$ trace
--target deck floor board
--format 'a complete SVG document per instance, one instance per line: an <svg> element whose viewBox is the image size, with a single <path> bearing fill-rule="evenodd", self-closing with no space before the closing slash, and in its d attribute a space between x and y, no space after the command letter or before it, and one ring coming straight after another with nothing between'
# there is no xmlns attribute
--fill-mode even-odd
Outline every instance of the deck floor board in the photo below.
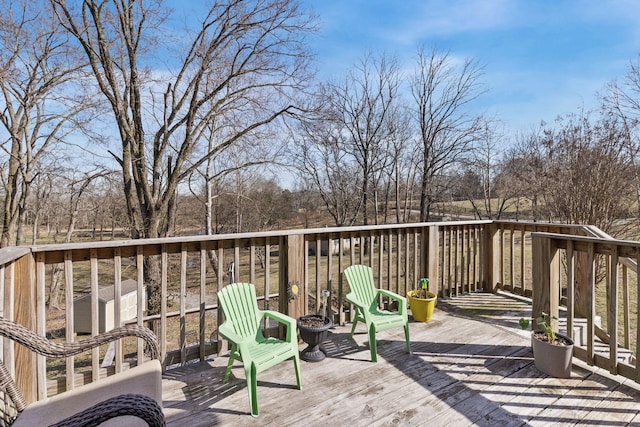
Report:
<svg viewBox="0 0 640 427"><path fill-rule="evenodd" d="M325 347L329 356L319 364L301 361L302 390L296 390L293 362L281 363L258 375L258 397L260 417L250 417L246 382L240 362L235 364L228 384L221 383L228 359L224 356L166 371L163 381L163 397L168 426L313 426L342 425L351 427L366 426L455 426L596 425L619 426L633 425L640 420L640 388L633 382L612 376L577 362L569 379L549 378L534 367L529 334L519 329L518 318L530 316L530 305L500 295L475 293L440 301L430 323L410 322L412 354L406 354L402 328L378 333L378 362L372 364L363 325L358 325L355 336L350 338L351 323L332 329Z"/></svg>

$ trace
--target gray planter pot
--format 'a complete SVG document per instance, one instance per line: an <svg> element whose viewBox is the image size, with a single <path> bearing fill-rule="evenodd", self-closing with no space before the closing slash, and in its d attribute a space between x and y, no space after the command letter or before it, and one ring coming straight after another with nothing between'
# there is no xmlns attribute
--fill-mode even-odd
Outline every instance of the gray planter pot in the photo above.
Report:
<svg viewBox="0 0 640 427"><path fill-rule="evenodd" d="M303 341L308 344L307 348L300 353L300 358L306 361L312 362L316 362L324 360L326 356L326 350L320 345L327 339L328 329L332 327L332 322L330 318L326 316L314 315L301 316L297 321L297 326ZM303 321L309 319L316 319L322 321L322 325L316 327L306 326Z"/></svg>
<svg viewBox="0 0 640 427"><path fill-rule="evenodd" d="M535 334L543 331L534 331L531 338L532 342L532 347L536 368L546 374L553 377L560 378L569 378L571 373L573 350L574 342L563 334L555 334L570 343L570 345L564 345L552 344L541 340L535 337Z"/></svg>

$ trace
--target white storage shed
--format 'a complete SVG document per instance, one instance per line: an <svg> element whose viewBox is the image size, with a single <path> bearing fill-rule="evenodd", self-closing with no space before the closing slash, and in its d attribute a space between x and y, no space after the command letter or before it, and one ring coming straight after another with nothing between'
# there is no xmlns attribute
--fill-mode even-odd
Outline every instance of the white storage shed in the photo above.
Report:
<svg viewBox="0 0 640 427"><path fill-rule="evenodd" d="M99 333L105 332L114 328L115 310L114 285L108 286L100 287L98 293L98 307ZM121 283L121 320L123 322L135 319L137 315L137 281L129 279L125 280ZM88 294L74 300L74 329L76 333L91 333L91 296ZM146 304L146 296L143 288L142 302Z"/></svg>

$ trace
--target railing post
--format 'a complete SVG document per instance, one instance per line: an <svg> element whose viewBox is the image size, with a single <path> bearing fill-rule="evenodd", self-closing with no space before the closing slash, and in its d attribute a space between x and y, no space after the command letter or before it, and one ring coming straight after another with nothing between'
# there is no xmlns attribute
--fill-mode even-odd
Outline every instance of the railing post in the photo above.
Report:
<svg viewBox="0 0 640 427"><path fill-rule="evenodd" d="M36 331L36 299L35 264L33 255L29 253L15 261L14 276L14 318L13 320L33 331ZM37 400L37 372L35 368L37 361L37 357L35 353L28 349L20 345L15 345L15 373L17 386L22 392L27 402L30 403Z"/></svg>
<svg viewBox="0 0 640 427"><path fill-rule="evenodd" d="M427 266L426 277L430 278L428 290L437 294L439 293L438 284L440 283L439 278L439 262L440 258L439 237L439 225L432 225L428 227L428 238L427 257L426 268Z"/></svg>
<svg viewBox="0 0 640 427"><path fill-rule="evenodd" d="M551 238L532 233L532 258L533 262L532 277L533 281L532 286L532 319L538 318L543 312L547 313L551 316L559 317L560 282L559 273L559 253L557 245ZM555 330L559 330L557 322L551 322Z"/></svg>
<svg viewBox="0 0 640 427"><path fill-rule="evenodd" d="M279 311L292 317L297 318L305 314L305 296L307 292L306 286L304 261L305 257L305 240L302 234L290 235L281 237L280 248L280 261L281 265L280 269L279 292ZM297 287L297 295L293 296L291 292L292 287Z"/></svg>
<svg viewBox="0 0 640 427"><path fill-rule="evenodd" d="M498 225L494 222L485 226L482 233L481 252L481 263L482 267L481 278L481 287L483 291L490 292L494 292L496 288L496 278L500 276L499 272L500 264L496 257L500 254L499 247L499 230Z"/></svg>
<svg viewBox="0 0 640 427"><path fill-rule="evenodd" d="M589 297L589 272L592 267L589 263L588 255L587 252L581 251L575 253L574 295L574 317L586 318L590 312Z"/></svg>

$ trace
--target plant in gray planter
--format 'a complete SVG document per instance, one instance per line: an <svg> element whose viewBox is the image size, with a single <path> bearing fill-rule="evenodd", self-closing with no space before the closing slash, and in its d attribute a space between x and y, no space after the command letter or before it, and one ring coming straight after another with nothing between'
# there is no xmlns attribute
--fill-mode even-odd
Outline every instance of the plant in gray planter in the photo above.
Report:
<svg viewBox="0 0 640 427"><path fill-rule="evenodd" d="M316 315L306 315L297 319L297 325L302 340L309 346L300 353L300 358L305 361L314 362L322 361L326 356L326 350L320 345L327 339L328 329L332 327L332 322L330 318L326 316Z"/></svg>
<svg viewBox="0 0 640 427"><path fill-rule="evenodd" d="M572 359L574 342L566 336L554 331L553 322L559 320L555 317L543 312L536 320L537 325L542 329L532 331L531 340L532 349L536 368L545 373L553 377L562 378L569 378L571 374ZM520 318L520 325L523 330L529 328L529 320L525 318Z"/></svg>

